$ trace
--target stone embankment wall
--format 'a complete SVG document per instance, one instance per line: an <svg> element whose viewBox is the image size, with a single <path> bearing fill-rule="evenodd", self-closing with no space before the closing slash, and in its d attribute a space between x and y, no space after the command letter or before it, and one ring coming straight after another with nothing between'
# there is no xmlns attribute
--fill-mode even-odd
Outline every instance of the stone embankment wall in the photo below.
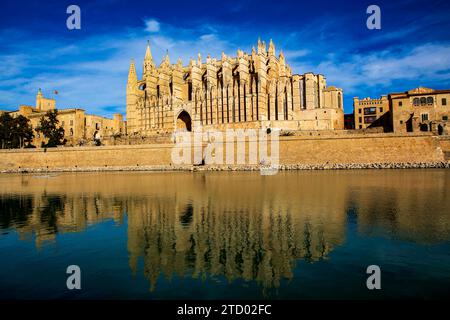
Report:
<svg viewBox="0 0 450 320"><path fill-rule="evenodd" d="M444 157L446 161L450 161L450 136L443 136L445 137L440 137L440 146L444 153Z"/></svg>
<svg viewBox="0 0 450 320"><path fill-rule="evenodd" d="M424 135L364 134L345 137L321 136L312 136L308 137L294 136L280 137L279 147L281 167L285 169L304 169L387 168L418 167L448 167L449 164L445 154L450 152L450 139L428 135ZM0 150L0 171L4 172L43 171L81 171L104 170L150 170L193 169L193 166L177 166L172 161L172 152L174 145L170 143L162 144L132 145L124 146L80 147L47 149ZM201 167L195 166L195 170L209 169L214 170L253 170L256 166L216 165Z"/></svg>

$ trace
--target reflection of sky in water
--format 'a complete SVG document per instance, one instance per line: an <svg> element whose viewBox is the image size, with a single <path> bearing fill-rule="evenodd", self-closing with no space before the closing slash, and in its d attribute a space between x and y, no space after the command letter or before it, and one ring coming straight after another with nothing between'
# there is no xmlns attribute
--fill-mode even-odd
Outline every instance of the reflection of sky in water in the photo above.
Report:
<svg viewBox="0 0 450 320"><path fill-rule="evenodd" d="M0 297L158 298L331 298L438 297L449 293L450 275L450 232L449 172L445 170L284 172L274 176L261 176L257 173L209 173L203 174L181 173L123 173L65 174L54 176L6 175L0 176L0 272L11 275L0 280ZM82 268L84 291L75 293L65 291L65 267L76 263ZM371 264L379 264L383 273L383 291L375 293L365 289L365 268Z"/></svg>

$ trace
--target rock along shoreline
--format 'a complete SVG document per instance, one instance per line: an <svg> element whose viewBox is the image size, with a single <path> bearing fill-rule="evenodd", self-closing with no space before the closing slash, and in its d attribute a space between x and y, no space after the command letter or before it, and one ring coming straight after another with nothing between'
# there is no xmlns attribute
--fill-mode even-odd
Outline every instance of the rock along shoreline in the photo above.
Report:
<svg viewBox="0 0 450 320"><path fill-rule="evenodd" d="M137 171L160 172L187 171L194 172L225 171L260 171L268 168L256 165L243 165L231 166L223 165L181 166L166 165L162 166L119 166L87 167L55 168L26 168L1 170L0 173L6 174L11 173L21 173L25 174L30 173L69 172L139 172ZM279 171L304 170L350 170L373 169L450 169L450 162L429 162L425 163L378 163L356 164L304 164L282 165L277 166Z"/></svg>

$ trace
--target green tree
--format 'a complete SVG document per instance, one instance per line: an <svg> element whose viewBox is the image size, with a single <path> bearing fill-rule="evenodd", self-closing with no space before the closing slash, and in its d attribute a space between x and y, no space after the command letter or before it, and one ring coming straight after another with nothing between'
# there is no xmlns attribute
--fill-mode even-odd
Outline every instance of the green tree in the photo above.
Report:
<svg viewBox="0 0 450 320"><path fill-rule="evenodd" d="M33 130L29 119L21 115L14 118L13 122L12 143L12 148L22 148L26 146L30 147L33 140L34 136Z"/></svg>
<svg viewBox="0 0 450 320"><path fill-rule="evenodd" d="M6 149L11 148L12 133L13 123L13 119L10 115L9 113L4 113L0 115L0 133L1 147L2 149Z"/></svg>
<svg viewBox="0 0 450 320"><path fill-rule="evenodd" d="M66 143L66 139L64 139L65 132L63 128L59 125L59 121L57 117L58 115L58 109L49 110L45 115L41 117L39 126L35 130L40 133L47 139L47 143L42 143L42 147L55 147L59 145L63 145Z"/></svg>
<svg viewBox="0 0 450 320"><path fill-rule="evenodd" d="M33 130L30 123L29 119L21 115L17 117L12 117L9 113L5 113L0 116L0 139L1 141L0 146L2 149L17 148L21 148L25 146L25 143L28 143L28 147L31 146L31 143L34 137Z"/></svg>

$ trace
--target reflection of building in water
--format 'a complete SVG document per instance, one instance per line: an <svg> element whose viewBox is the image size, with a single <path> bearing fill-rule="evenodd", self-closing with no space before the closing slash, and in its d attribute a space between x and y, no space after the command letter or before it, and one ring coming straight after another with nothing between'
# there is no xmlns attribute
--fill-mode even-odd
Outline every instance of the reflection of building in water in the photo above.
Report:
<svg viewBox="0 0 450 320"><path fill-rule="evenodd" d="M409 170L411 171L392 172L393 176L378 176L371 172L360 173L359 176L355 175L350 183L357 192L351 193L351 202L356 209L359 231L367 234L380 233L411 241L423 243L437 243L443 240L448 240L450 233L450 196L448 190L450 190L450 172L443 170Z"/></svg>
<svg viewBox="0 0 450 320"><path fill-rule="evenodd" d="M46 242L54 242L58 233L75 232L83 231L88 226L109 219L113 219L116 221L122 221L122 215L123 211L119 205L110 199L103 199L94 195L89 195L85 197L77 197L55 194L33 194L29 193L16 197L0 196L0 228L14 228L18 233L21 239L34 239L38 248Z"/></svg>
<svg viewBox="0 0 450 320"><path fill-rule="evenodd" d="M278 192L286 180L283 174L263 180L258 176L243 174L239 178L226 175L208 175L188 176L185 184L174 188L172 193L150 200L143 198L128 207L129 217L128 246L130 254L130 268L137 273L139 257L143 257L145 275L150 279L152 289L161 275L170 278L174 275L204 279L209 276L218 277L223 276L229 281L240 279L257 282L265 288L278 287L281 280L293 278L292 272L297 259L313 261L323 258L337 245L342 243L346 218L343 206L345 199L344 192L337 190L333 193L321 194L322 179L307 182L299 179L287 184L284 192ZM299 195L298 190L304 190L303 195Z"/></svg>
<svg viewBox="0 0 450 320"><path fill-rule="evenodd" d="M21 212L31 212L28 216L17 222L2 225L15 227L23 235L35 233L38 245L47 238L54 239L56 232L81 231L89 224L109 218L121 219L121 212L128 212L128 246L130 257L130 267L136 273L138 259L144 258L144 272L154 288L160 275L170 277L174 275L201 278L209 276L224 276L230 281L238 279L256 281L266 288L278 286L281 280L291 278L295 261L302 258L312 262L325 257L332 248L342 242L345 222L345 194L341 191L322 193L323 177L307 182L292 175L280 174L274 177L262 178L251 173L194 175L183 173L169 175L161 174L110 174L62 175L46 179L38 179L31 176L12 176L8 186L1 184L2 205L6 203L8 194L27 194L27 207L23 206ZM337 187L338 180L327 185ZM300 196L298 190L303 190Z"/></svg>
<svg viewBox="0 0 450 320"><path fill-rule="evenodd" d="M274 176L261 176L257 173L124 173L64 174L53 177L44 177L12 175L0 176L0 229L15 228L23 238L35 234L37 246L46 240L54 240L56 234L62 232L80 232L88 225L110 219L120 222L127 212L129 264L134 273L140 272L137 261L143 260L145 274L154 289L160 277L224 278L230 281L241 279L258 283L265 288L276 288L283 279L291 279L296 260L315 261L327 257L332 250L344 242L347 225L347 212L355 212L358 230L364 234L382 230L392 236L420 242L436 242L450 238L450 224L448 186L450 172L443 170L413 170L403 171L388 170L384 171L281 172Z"/></svg>

